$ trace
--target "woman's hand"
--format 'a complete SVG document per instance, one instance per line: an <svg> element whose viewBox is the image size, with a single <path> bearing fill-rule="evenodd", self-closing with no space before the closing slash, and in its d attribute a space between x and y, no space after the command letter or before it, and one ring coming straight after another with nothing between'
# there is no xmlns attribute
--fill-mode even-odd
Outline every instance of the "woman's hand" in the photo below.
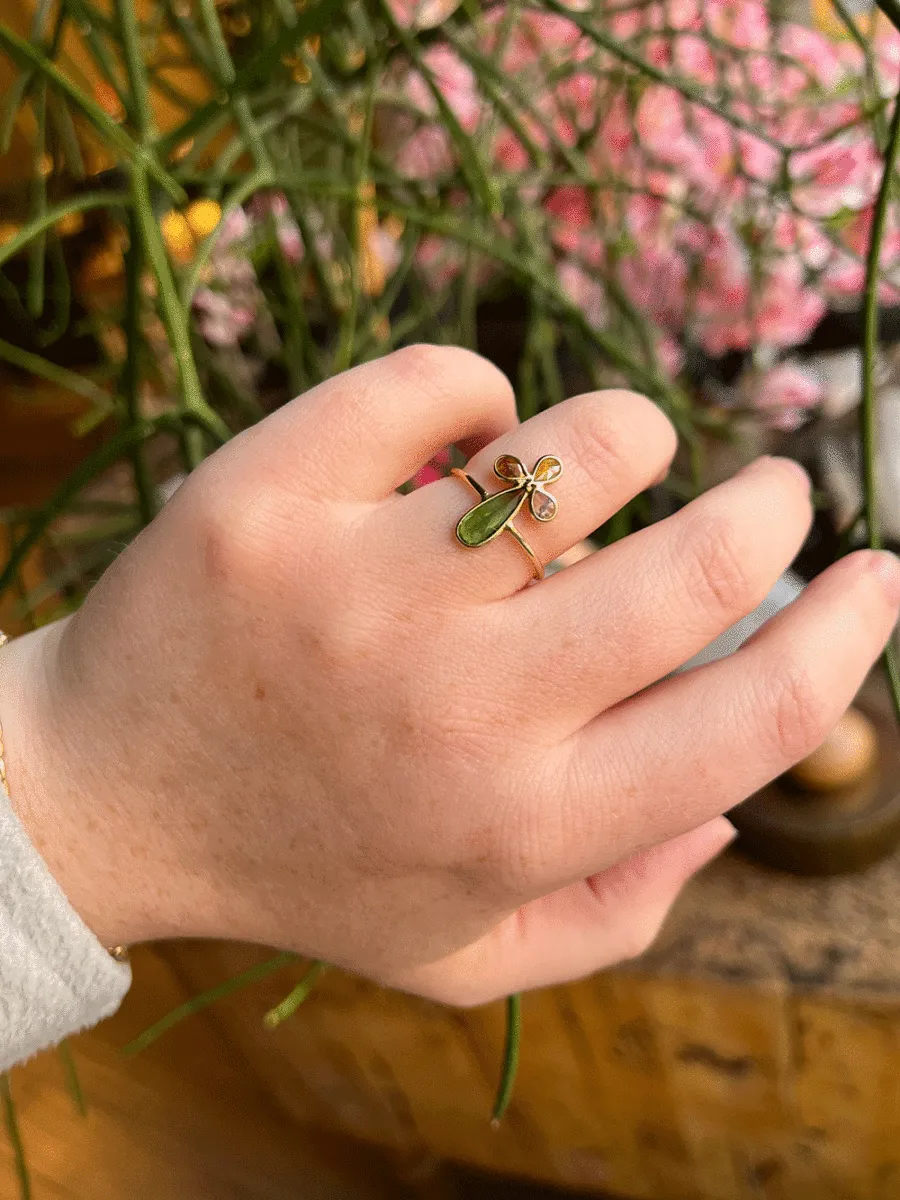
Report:
<svg viewBox="0 0 900 1200"><path fill-rule="evenodd" d="M457 1004L582 975L647 946L683 881L724 845L731 831L721 814L815 747L849 704L897 618L900 572L892 556L863 552L843 559L733 657L673 678L664 677L762 600L800 547L811 520L807 479L791 462L763 459L672 516L529 588L529 559L508 535L474 551L459 546L453 529L474 498L462 481L448 478L402 498L394 490L444 445L459 441L472 456L467 471L491 490L493 459L507 451L530 465L545 453L563 460L557 519L541 526L522 510L519 525L543 562L559 556L665 473L675 448L673 428L649 401L621 390L580 396L518 426L510 385L494 367L462 350L416 346L333 379L240 436L204 464L100 582L77 617L7 647L0 661L0 703L14 803L73 905L103 940L120 943L167 936L231 937L296 949L391 984Z"/></svg>

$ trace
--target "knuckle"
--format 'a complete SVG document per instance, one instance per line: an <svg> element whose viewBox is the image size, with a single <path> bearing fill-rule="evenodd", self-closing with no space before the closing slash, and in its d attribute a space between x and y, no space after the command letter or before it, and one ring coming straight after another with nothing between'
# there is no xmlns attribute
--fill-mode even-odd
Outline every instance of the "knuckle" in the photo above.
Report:
<svg viewBox="0 0 900 1200"><path fill-rule="evenodd" d="M620 478L626 469L631 469L629 450L629 442L622 425L614 416L610 406L597 404L594 400L575 405L571 415L571 435L573 447L583 469L590 478L599 479L610 476Z"/></svg>
<svg viewBox="0 0 900 1200"><path fill-rule="evenodd" d="M744 612L755 601L757 589L749 575L745 556L740 552L736 530L732 520L721 514L716 515L708 514L694 521L686 532L687 553L683 556L690 596L716 618Z"/></svg>
<svg viewBox="0 0 900 1200"><path fill-rule="evenodd" d="M390 357L391 367L401 379L420 391L439 397L453 393L463 379L470 380L476 372L483 377L474 389L489 395L500 392L513 402L512 388L505 375L495 366L473 351L461 347L420 343L415 343L397 350Z"/></svg>
<svg viewBox="0 0 900 1200"><path fill-rule="evenodd" d="M238 490L218 488L214 481L199 478L187 482L191 487L192 519L201 556L204 574L211 584L229 587L251 581L257 570L257 552L251 539L242 535L245 511Z"/></svg>
<svg viewBox="0 0 900 1200"><path fill-rule="evenodd" d="M800 760L819 746L827 735L835 716L807 666L796 661L781 662L771 685L775 702L770 706L776 752L783 761L792 764Z"/></svg>
<svg viewBox="0 0 900 1200"><path fill-rule="evenodd" d="M183 490L203 572L209 583L231 589L239 588L256 589L263 583L274 584L286 568L282 549L286 533L298 525L293 498L277 486L264 480L241 475L233 471L223 480L212 474L189 479Z"/></svg>

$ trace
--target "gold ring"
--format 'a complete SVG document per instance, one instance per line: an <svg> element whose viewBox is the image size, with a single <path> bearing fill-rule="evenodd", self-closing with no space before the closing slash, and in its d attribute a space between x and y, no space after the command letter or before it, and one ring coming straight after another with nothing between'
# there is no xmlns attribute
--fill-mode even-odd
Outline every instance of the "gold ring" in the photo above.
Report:
<svg viewBox="0 0 900 1200"><path fill-rule="evenodd" d="M456 468L450 473L466 482L479 497L479 502L465 513L456 526L456 539L466 548L476 548L488 544L504 532L510 533L525 551L531 563L535 579L544 578L544 566L513 522L527 500L532 516L542 524L553 520L558 513L558 502L543 486L560 478L563 468L559 459L550 455L541 456L530 473L515 455L505 454L498 457L493 464L494 474L509 486L491 495L465 471Z"/></svg>

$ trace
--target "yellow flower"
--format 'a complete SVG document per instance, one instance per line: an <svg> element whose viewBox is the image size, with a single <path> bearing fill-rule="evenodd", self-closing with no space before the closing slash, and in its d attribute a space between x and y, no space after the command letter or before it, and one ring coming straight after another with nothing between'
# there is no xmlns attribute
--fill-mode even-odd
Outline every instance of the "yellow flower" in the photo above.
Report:
<svg viewBox="0 0 900 1200"><path fill-rule="evenodd" d="M160 224L162 235L170 254L175 261L183 264L192 260L194 253L194 240L189 222L183 213L172 210L163 215Z"/></svg>
<svg viewBox="0 0 900 1200"><path fill-rule="evenodd" d="M82 213L77 211L66 214L58 220L55 227L57 232L60 236L72 236L81 232L84 227L84 217Z"/></svg>
<svg viewBox="0 0 900 1200"><path fill-rule="evenodd" d="M113 247L107 247L99 250L84 262L81 275L82 286L107 282L120 276L123 270L123 262L121 250Z"/></svg>
<svg viewBox="0 0 900 1200"><path fill-rule="evenodd" d="M252 31L252 21L250 16L245 11L228 19L225 23L227 32L236 37L245 37Z"/></svg>
<svg viewBox="0 0 900 1200"><path fill-rule="evenodd" d="M196 238L201 239L212 233L221 220L221 207L214 199L204 198L192 202L186 211L186 219L191 231Z"/></svg>

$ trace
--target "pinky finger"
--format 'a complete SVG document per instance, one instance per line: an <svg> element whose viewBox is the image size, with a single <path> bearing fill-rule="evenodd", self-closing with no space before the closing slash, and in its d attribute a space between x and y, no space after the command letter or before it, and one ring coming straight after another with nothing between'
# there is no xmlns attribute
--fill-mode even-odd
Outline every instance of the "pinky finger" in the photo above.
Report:
<svg viewBox="0 0 900 1200"><path fill-rule="evenodd" d="M728 845L735 835L734 827L721 816L664 843L640 852L598 874L525 905L479 941L437 963L420 968L398 986L461 1007L484 1003L517 992L570 981L643 953L655 939L671 907L685 883Z"/></svg>

